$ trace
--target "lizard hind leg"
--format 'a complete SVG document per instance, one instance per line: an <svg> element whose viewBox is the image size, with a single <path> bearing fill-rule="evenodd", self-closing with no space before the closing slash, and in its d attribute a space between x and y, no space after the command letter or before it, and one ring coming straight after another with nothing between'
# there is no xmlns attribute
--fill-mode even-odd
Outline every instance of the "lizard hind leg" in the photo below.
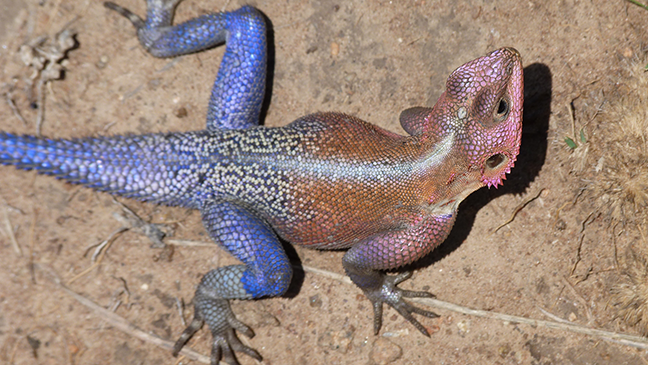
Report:
<svg viewBox="0 0 648 365"><path fill-rule="evenodd" d="M208 107L206 128L210 130L229 129L244 129L258 125L265 91L267 54L267 34L265 21L260 12L249 5L230 12L204 14L172 27L173 14L179 0L147 0L147 18L144 20L127 9L107 1L104 6L116 11L131 21L137 30L138 37L142 46L155 57L172 57L201 51L226 42L226 49L211 94Z"/></svg>
<svg viewBox="0 0 648 365"><path fill-rule="evenodd" d="M217 364L221 359L230 364L238 364L233 352L242 352L258 360L262 359L255 350L242 344L236 336L236 330L249 337L254 335L252 330L237 319L231 310L229 300L234 299L251 299L281 295L288 289L292 276L292 268L280 242L270 227L254 212L236 203L225 201L209 201L202 205L203 224L214 241L241 261L244 265L236 265L221 267L210 271L203 278L196 291L194 299L194 319L175 344L173 354L177 355L188 339L206 322L213 336L212 357L212 364Z"/></svg>
<svg viewBox="0 0 648 365"><path fill-rule="evenodd" d="M252 329L237 319L232 311L228 300L223 298L226 294L218 290L222 283L235 282L241 278L246 268L242 265L218 268L211 271L202 278L194 299L194 318L176 342L172 351L173 356L177 356L188 340L207 322L212 333L213 340L211 358L211 363L215 365L222 359L229 364L239 364L233 352L241 352L261 362L262 358L257 351L243 344L236 335L235 330L251 338L255 335Z"/></svg>

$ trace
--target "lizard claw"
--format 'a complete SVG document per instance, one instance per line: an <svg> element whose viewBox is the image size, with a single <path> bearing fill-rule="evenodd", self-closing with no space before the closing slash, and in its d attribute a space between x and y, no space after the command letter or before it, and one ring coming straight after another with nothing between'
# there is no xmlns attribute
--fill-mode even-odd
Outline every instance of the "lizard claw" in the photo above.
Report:
<svg viewBox="0 0 648 365"><path fill-rule="evenodd" d="M415 319L412 313L419 314L429 318L435 318L439 316L436 313L416 307L403 300L403 298L424 297L432 298L434 295L424 291L411 291L398 288L396 285L406 280L411 277L411 272L407 272L394 276L385 276L383 284L380 290L369 292L365 292L369 300L372 302L374 310L374 334L378 334L382 324L382 304L386 303L397 311L406 319L411 323L424 335L429 337L430 335L428 331L419 321Z"/></svg>
<svg viewBox="0 0 648 365"><path fill-rule="evenodd" d="M213 333L213 342L211 356L211 365L217 365L221 359L231 365L239 365L239 363L234 355L234 351L244 353L258 361L262 360L261 355L254 349L243 344L236 335L233 328L230 328L218 334Z"/></svg>
<svg viewBox="0 0 648 365"><path fill-rule="evenodd" d="M175 343L172 354L176 357L189 339L202 327L206 320L212 332L213 339L210 364L216 365L222 360L228 364L233 365L240 365L233 352L242 352L259 361L263 360L261 356L256 350L243 344L236 335L235 330L250 338L254 337L254 331L248 326L236 319L229 306L229 301L222 299L212 299L207 300L196 300L196 305L194 318L190 324Z"/></svg>

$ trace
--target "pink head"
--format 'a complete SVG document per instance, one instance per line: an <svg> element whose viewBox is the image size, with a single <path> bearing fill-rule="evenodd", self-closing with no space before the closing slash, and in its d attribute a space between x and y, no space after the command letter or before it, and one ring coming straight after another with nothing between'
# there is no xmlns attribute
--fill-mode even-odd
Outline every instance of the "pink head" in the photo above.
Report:
<svg viewBox="0 0 648 365"><path fill-rule="evenodd" d="M408 109L401 114L401 124L406 131L413 135L426 135L437 141L452 136L453 142L454 162L461 165L468 171L479 169L479 180L483 185L498 186L513 166L519 151L522 127L523 97L523 72L520 55L514 48L502 48L467 63L455 70L449 77L446 84L446 91L442 94L433 109L421 108Z"/></svg>

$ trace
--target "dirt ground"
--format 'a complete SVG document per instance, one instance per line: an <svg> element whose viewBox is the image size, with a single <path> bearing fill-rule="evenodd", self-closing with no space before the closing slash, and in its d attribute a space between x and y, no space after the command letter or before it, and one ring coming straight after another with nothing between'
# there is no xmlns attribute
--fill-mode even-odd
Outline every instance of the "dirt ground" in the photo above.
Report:
<svg viewBox="0 0 648 365"><path fill-rule="evenodd" d="M615 125L605 112L619 100L628 62L641 56L648 29L648 11L621 0L505 1L225 1L185 0L178 9L176 20L251 3L270 18L274 45L271 97L264 124L278 127L310 112L334 110L349 113L402 134L397 115L409 106L431 106L443 90L445 77L455 68L500 46L517 47L524 59L526 92L522 153L503 188L477 191L462 204L458 221L448 241L417 265L414 277L402 286L432 291L439 299L464 306L537 319L561 320L609 331L638 334L642 331L619 320L611 288L625 279L618 261L629 246L644 246L641 203L624 215L610 216L595 192L607 139ZM148 238L130 231L117 236L96 267L87 248L105 240L123 225L112 216L122 210L108 196L46 177L2 166L0 180L0 362L11 364L176 364L169 351L133 337L74 299L50 280L54 271L71 290L115 313L142 330L173 342L184 329L176 303L186 302L185 319L194 313L189 304L201 276L212 268L236 262L214 246L152 249ZM46 84L42 134L49 137L74 137L104 134L197 130L203 127L208 97L224 48L171 60L155 59L140 48L130 23L94 0L1 0L0 5L0 89L0 130L34 134L38 99L28 81L33 71L22 63L17 49L42 35L54 36L66 27L76 32L76 45L66 53L64 79ZM256 331L256 337L244 341L261 352L267 364L648 364L646 350L582 334L437 310L441 318L420 320L434 334L426 339L394 311L386 308L381 335L373 336L370 304L356 287L318 274L298 274L288 297L234 304L234 311ZM198 212L155 206L118 198L146 220L172 226L175 239L207 241ZM296 263L342 274L341 252L321 252L294 247ZM209 355L209 332L203 328L189 345L200 352ZM119 0L120 4L143 16L144 0ZM495 229L521 207L514 220L499 230ZM253 359L240 355L241 364L254 364Z"/></svg>

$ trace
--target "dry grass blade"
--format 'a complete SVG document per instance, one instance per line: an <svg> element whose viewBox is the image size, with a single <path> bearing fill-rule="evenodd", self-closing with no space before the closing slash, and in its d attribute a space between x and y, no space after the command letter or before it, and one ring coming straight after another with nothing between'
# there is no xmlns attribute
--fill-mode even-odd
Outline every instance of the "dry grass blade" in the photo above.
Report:
<svg viewBox="0 0 648 365"><path fill-rule="evenodd" d="M6 232L8 236L14 250L19 256L23 256L22 250L15 237L11 223L9 218L7 206L6 204L3 204L3 213Z"/></svg>

